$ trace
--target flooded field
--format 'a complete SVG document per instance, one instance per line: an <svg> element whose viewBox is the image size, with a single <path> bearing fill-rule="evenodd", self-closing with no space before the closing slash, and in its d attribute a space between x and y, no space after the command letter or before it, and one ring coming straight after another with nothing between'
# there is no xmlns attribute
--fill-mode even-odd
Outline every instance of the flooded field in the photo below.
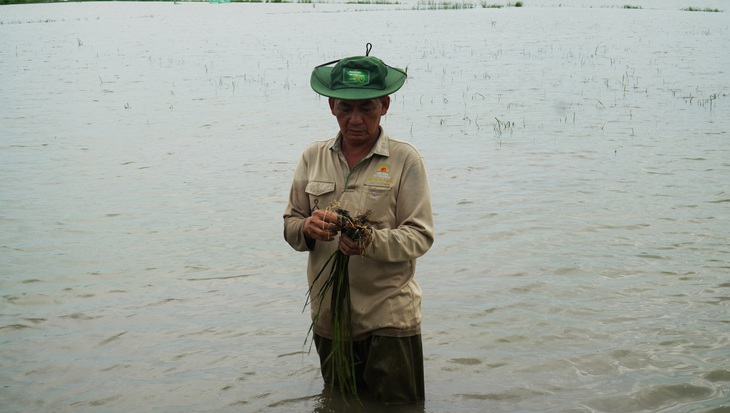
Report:
<svg viewBox="0 0 730 413"><path fill-rule="evenodd" d="M303 343L309 324L305 303L305 255L292 251L282 238L282 216L296 160L307 143L335 135L337 126L326 105L309 87L309 73L316 64L364 52L367 41L386 63L407 68L410 79L396 95L383 125L391 136L415 143L429 166L436 225L436 244L419 262L417 277L423 289L426 403L399 412L730 412L730 53L730 5L724 1L638 1L632 2L574 0L525 2L525 7L432 9L426 3L344 4L72 3L0 7L0 343L0 411L190 412L195 411L298 412L389 411L370 402L354 406L323 390L317 358ZM687 7L718 8L720 12L683 12Z"/></svg>

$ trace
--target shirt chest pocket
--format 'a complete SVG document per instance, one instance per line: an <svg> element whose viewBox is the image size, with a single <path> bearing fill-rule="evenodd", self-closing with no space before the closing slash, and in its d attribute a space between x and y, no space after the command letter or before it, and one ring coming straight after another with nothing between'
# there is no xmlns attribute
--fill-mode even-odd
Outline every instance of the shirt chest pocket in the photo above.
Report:
<svg viewBox="0 0 730 413"><path fill-rule="evenodd" d="M366 194L368 198L372 201L387 201L391 193L392 185L384 184L378 184L366 183L363 187Z"/></svg>
<svg viewBox="0 0 730 413"><path fill-rule="evenodd" d="M310 207L312 211L319 209L325 209L332 203L335 189L335 182L319 181L310 181L305 188L305 192L309 195L310 201Z"/></svg>
<svg viewBox="0 0 730 413"><path fill-rule="evenodd" d="M373 217L377 223L374 227L378 228L390 228L394 218L395 206L395 190L391 184L369 183L363 184L363 203L360 208L363 210L370 210Z"/></svg>

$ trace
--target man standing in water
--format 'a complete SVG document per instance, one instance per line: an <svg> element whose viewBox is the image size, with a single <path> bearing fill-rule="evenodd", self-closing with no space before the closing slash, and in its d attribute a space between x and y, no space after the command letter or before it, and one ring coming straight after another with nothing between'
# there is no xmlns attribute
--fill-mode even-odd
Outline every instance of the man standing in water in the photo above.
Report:
<svg viewBox="0 0 730 413"><path fill-rule="evenodd" d="M424 400L424 376L421 334L421 290L414 278L417 258L425 254L433 243L433 217L426 171L422 157L412 145L390 138L380 125L381 117L387 114L390 103L389 95L401 88L407 77L405 72L369 55L372 45L368 44L366 56L350 57L318 66L311 73L311 87L318 93L329 98L329 106L339 125L339 132L334 138L312 144L304 150L296 169L284 218L284 238L295 250L309 252L307 275L311 291L318 291L325 276L315 278L336 249L354 258L349 260L349 283L351 302L352 343L358 387L365 388L381 401L391 404L411 403ZM330 322L330 299L312 302L313 337L320 359L323 378L328 385L335 385L329 365L333 334ZM355 214L371 211L372 239L359 244L341 233L337 215L328 207L339 205ZM321 317L315 317L317 308L321 310Z"/></svg>

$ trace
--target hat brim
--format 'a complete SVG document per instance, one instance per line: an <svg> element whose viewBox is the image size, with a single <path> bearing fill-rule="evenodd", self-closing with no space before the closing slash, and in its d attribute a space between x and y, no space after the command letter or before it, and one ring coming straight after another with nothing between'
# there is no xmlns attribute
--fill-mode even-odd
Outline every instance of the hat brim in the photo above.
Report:
<svg viewBox="0 0 730 413"><path fill-rule="evenodd" d="M388 70L385 80L385 89L361 88L349 88L331 89L331 72L334 67L324 66L317 67L312 71L310 82L312 89L319 94L328 97L345 100L367 100L389 95L395 92L401 88L405 82L407 75L403 70L386 65Z"/></svg>

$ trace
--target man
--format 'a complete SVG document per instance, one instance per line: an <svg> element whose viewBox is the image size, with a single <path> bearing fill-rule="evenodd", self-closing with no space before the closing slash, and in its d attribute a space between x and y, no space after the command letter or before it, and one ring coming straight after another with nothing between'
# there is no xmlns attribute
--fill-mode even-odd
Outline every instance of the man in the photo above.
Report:
<svg viewBox="0 0 730 413"><path fill-rule="evenodd" d="M424 380L421 335L421 289L414 279L416 259L426 253L433 241L433 218L426 171L422 158L412 145L390 138L380 125L381 118L389 111L390 95L403 85L407 76L404 71L384 64L380 59L369 56L370 44L365 56L350 57L316 67L311 76L311 87L318 93L329 98L329 106L339 125L339 133L332 139L314 143L305 149L296 169L284 218L284 238L296 250L309 252L307 274L311 291L318 291L321 286L312 284L325 263L336 249L353 257L349 260L352 336L358 382L383 402L391 404L411 403L424 399ZM331 386L333 379L327 366L332 345L329 298L311 304L313 321L317 308L321 311L313 330L313 338L320 358L323 378ZM365 242L356 242L341 234L336 214L328 206L341 205L354 216L369 210L374 224L371 239Z"/></svg>

